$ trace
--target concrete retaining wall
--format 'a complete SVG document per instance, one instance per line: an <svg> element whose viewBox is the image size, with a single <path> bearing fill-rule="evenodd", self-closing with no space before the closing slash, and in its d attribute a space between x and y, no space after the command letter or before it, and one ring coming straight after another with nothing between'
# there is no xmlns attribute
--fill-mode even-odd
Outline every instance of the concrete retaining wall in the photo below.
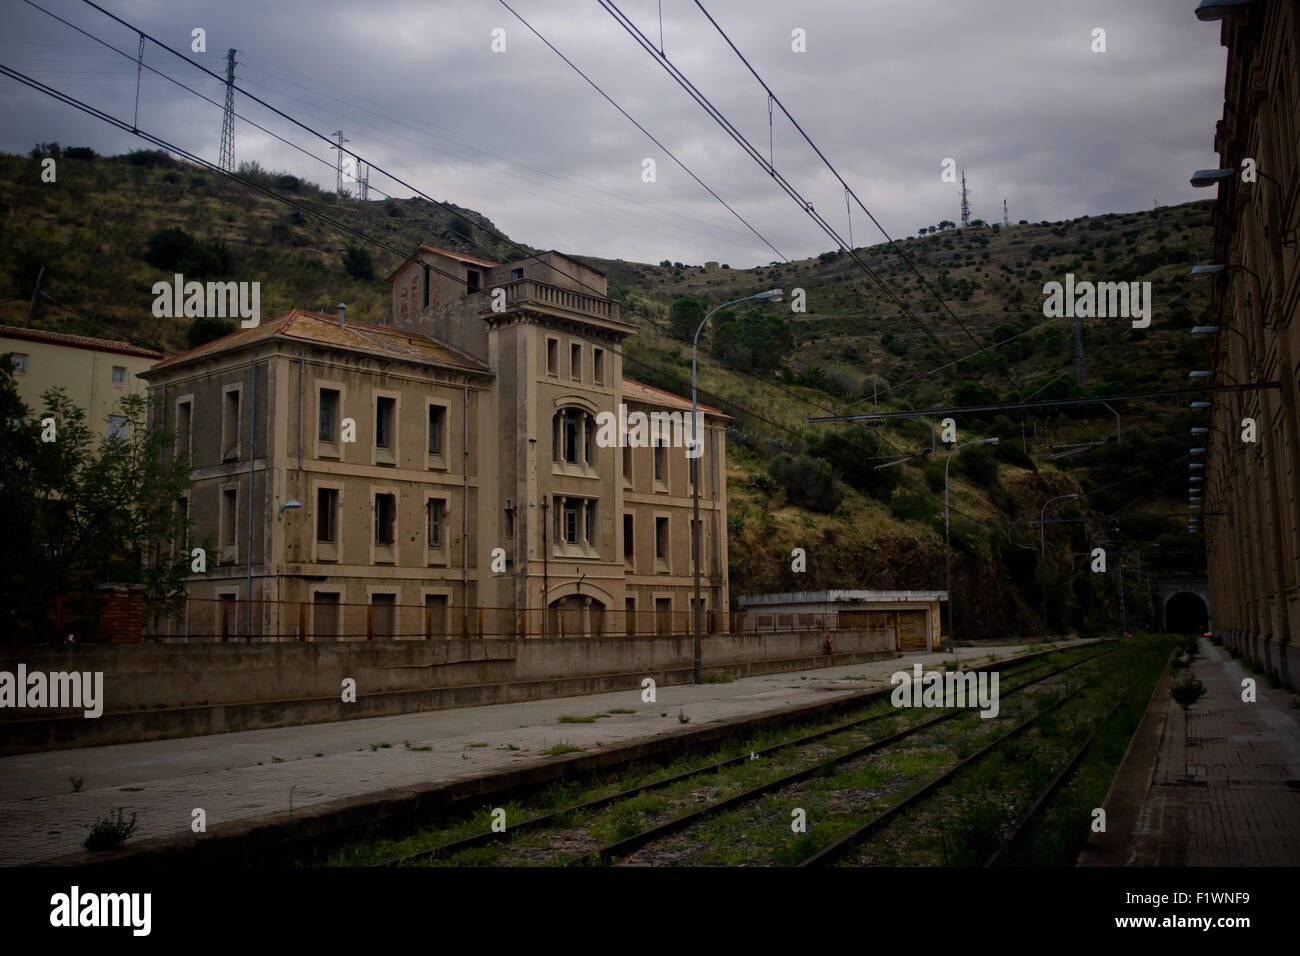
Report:
<svg viewBox="0 0 1300 956"><path fill-rule="evenodd" d="M14 673L20 661L29 672L103 672L103 716L89 720L78 711L0 707L0 754L206 734L640 688L644 676L663 684L688 683L693 677L693 639L689 636L511 640L501 639L390 642L169 644L0 647L0 670ZM729 678L825 666L824 633L796 632L705 636L701 647L706 675ZM835 631L834 663L876 660L894 655L892 631ZM342 680L348 676L356 680L357 703L341 702Z"/></svg>

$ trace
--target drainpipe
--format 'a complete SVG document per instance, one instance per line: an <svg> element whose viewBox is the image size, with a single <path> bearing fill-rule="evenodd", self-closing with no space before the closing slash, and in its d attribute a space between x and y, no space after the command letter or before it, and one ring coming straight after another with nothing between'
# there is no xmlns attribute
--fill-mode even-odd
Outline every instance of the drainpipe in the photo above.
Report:
<svg viewBox="0 0 1300 956"><path fill-rule="evenodd" d="M298 470L300 474L303 466L303 408L305 364L305 355L300 353L299 393L298 398Z"/></svg>
<svg viewBox="0 0 1300 956"><path fill-rule="evenodd" d="M251 641L252 598L251 593L252 571L253 511L253 492L256 426L256 375L257 355L255 352L251 367L250 431L249 454L250 458L249 471L247 540L247 553L246 558L247 568L246 591L247 608L246 623L246 641Z"/></svg>
<svg viewBox="0 0 1300 956"><path fill-rule="evenodd" d="M463 428L463 456L462 469L463 475L462 498L462 555L463 601L462 615L463 619L463 637L468 638L468 603L469 580L468 557L468 531L469 527L468 504L469 486L468 481L469 435L468 404L468 393L469 377L465 376L463 390Z"/></svg>

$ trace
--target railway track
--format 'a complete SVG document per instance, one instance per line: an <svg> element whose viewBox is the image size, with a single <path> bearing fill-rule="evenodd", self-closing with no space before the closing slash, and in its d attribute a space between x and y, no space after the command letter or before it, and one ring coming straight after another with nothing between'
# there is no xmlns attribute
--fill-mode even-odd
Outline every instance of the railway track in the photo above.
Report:
<svg viewBox="0 0 1300 956"><path fill-rule="evenodd" d="M372 866L407 866L451 860L464 851L508 845L522 834L552 830L558 833L585 817L687 781L720 777L727 771L763 758L796 759L838 734L861 735L875 729L875 725L905 716L891 707L878 713L870 713L745 753L651 781L641 785L514 821L505 832L485 830L385 859ZM945 722L972 713L955 707L914 723L899 730L853 744L825 759L815 759L792 771L725 798L580 855L576 863L610 863L638 848L713 815L793 784L844 763L885 748ZM1006 665L996 662L972 670L999 670L1007 676L1031 678L1001 692L1003 699L1112 653L1113 647L1097 653L1095 644L1084 648L1047 652ZM1055 667L1043 658L1053 655L1067 655L1065 666ZM1046 663L1049 669L1043 674L1035 673ZM881 703L879 696L868 707Z"/></svg>

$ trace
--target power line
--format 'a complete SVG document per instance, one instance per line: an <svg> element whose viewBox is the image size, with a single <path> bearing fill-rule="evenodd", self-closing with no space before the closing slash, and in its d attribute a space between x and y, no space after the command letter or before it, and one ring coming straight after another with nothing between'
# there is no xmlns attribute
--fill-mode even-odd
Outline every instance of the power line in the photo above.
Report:
<svg viewBox="0 0 1300 956"><path fill-rule="evenodd" d="M954 320L960 323L956 316L930 284L912 261L906 257L902 250L852 189L768 85L700 1L696 0L697 6L762 87L769 97L769 102L778 105L791 123L844 188L847 194L851 196L880 232L922 283ZM962 326L973 342L975 338L971 331Z"/></svg>
<svg viewBox="0 0 1300 956"><path fill-rule="evenodd" d="M187 62L213 77L221 80L220 76L181 52L165 44L119 17L104 9L91 0L82 0L88 5L99 11L123 26L137 33L173 55ZM327 143L331 142L329 138L323 133L311 127L283 111L273 106L262 99L235 85L234 88L244 95L265 108L269 110ZM373 169L378 171L393 181L435 204L458 216L461 215L458 210L452 208L449 204L444 201L435 199L416 187L383 168L367 161L368 165ZM600 295L604 296L605 294L596 289L579 277L571 274L549 262L541 258L538 254L521 249L526 258L531 258L555 272L575 282L594 293ZM502 242L506 243L512 247L517 248L519 246L503 234L494 229L474 223L470 220L465 220L473 226ZM633 314L641 317L647 322L661 329L661 330L670 332L670 330L658 323L650 317L627 305L625 303L619 302L618 304L625 309ZM816 407L826 409L826 406L818 404L800 396L794 396L806 404ZM757 381L763 381L765 385L773 386L771 382L748 373L740 372L740 374L753 378ZM520 19L533 32L546 42L541 36L517 14L513 14ZM359 161L364 158L350 151L349 154ZM747 413L760 420L767 421L761 416L759 416L754 413ZM768 243L769 247L773 248L784 260L785 256ZM611 98L610 102L614 104L620 111L627 115ZM762 239L763 237L751 226L751 230ZM749 225L745 220L736 213L737 217L743 222ZM793 434L797 434L784 426L781 426L784 430L789 431ZM690 172L688 168L683 165L683 168ZM587 81L594 86L596 85L589 80ZM25 0L25 2L31 3L31 0ZM720 199L724 206L727 204ZM557 54L562 56L557 49ZM579 71L580 75L586 76ZM605 99L610 99L607 95ZM577 70L576 65L573 69ZM330 143L332 146L337 144ZM551 49L555 49L552 45ZM640 129L640 124L637 124ZM796 393L789 393L793 395ZM710 188L705 186L706 189Z"/></svg>
<svg viewBox="0 0 1300 956"><path fill-rule="evenodd" d="M240 175L222 170L218 165L160 137L137 128L99 109L0 63L0 72L67 105L71 106L123 131L131 133L159 147L296 209L348 234L400 256L407 257L404 251L343 222L287 197ZM802 439L799 432L753 411L729 399L703 392L705 399L722 406L729 406L740 414ZM610 347L608 343L589 334L571 331L577 336L605 348L625 361L653 370L661 367L628 355L622 350ZM467 279L427 263L423 263L433 272L465 286L468 294L491 295L487 288L469 289Z"/></svg>
<svg viewBox="0 0 1300 956"><path fill-rule="evenodd" d="M733 139L753 159L764 168L783 191L868 275L877 283L919 329L925 332L942 352L952 357L952 353L943 342L912 314L905 302L867 265L826 220L770 162L765 161L757 149L667 57L659 53L644 35L611 0L597 0L624 29Z"/></svg>

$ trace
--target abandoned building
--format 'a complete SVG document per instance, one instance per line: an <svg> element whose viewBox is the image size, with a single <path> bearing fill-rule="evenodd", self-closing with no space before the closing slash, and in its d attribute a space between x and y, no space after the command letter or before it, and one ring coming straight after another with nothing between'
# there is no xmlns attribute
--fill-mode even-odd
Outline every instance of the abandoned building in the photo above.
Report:
<svg viewBox="0 0 1300 956"><path fill-rule="evenodd" d="M417 639L444 636L537 636L689 633L693 592L691 524L693 481L699 471L702 597L708 631L727 630L725 414L703 407L702 456L692 461L684 447L607 447L596 439L596 416L626 408L690 417L690 400L623 378L620 344L635 331L606 296L606 275L557 251L502 265L424 245L391 274L392 312L373 324L298 309L158 362L142 374L176 438L175 455L189 455L193 486L182 502L192 521L190 539L175 546L204 559L187 584L191 598L152 627L160 638L246 637L254 640Z"/></svg>

